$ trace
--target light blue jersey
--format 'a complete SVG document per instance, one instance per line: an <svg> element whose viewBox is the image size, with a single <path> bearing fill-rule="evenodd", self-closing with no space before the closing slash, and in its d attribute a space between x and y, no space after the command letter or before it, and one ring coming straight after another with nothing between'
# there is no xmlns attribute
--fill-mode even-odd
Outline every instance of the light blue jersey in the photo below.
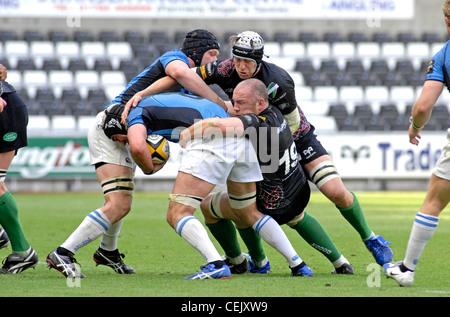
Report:
<svg viewBox="0 0 450 317"><path fill-rule="evenodd" d="M207 118L216 117L224 118L229 116L223 108L216 104L206 99L190 94L176 93L166 93L154 95L146 98L140 101L137 106L131 109L127 118L127 128L137 123L144 124L148 130L148 134L157 134L166 137L169 141L178 142L180 132L187 127L191 126L196 121Z"/></svg>

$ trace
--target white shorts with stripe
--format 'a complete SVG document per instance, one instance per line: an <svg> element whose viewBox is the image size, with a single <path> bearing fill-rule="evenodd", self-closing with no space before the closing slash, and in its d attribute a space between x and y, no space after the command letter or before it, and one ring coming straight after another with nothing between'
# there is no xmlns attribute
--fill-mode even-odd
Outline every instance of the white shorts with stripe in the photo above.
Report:
<svg viewBox="0 0 450 317"><path fill-rule="evenodd" d="M250 141L244 137L217 137L212 140L197 138L188 142L185 153L183 155L179 171L192 175L217 186L225 186L227 180L244 183L261 181L263 179L256 153Z"/></svg>

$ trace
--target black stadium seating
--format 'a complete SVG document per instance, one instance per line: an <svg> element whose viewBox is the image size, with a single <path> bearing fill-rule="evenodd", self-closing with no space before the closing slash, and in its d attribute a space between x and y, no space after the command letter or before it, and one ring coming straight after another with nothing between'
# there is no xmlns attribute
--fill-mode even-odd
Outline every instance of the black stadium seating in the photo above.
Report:
<svg viewBox="0 0 450 317"><path fill-rule="evenodd" d="M365 94L371 87L384 87L388 92L388 98L376 100L370 99L366 96L359 100L353 100L343 97L329 102L329 110L326 115L335 118L339 130L396 130L408 125L407 120L412 102L417 98L424 80L429 59L446 40L443 35L432 33L416 34L404 32L398 34L376 33L369 35L359 32L344 34L333 32L318 34L311 32L277 32L270 36L260 33L265 39L267 47L278 48L280 53L271 53L268 62L284 63L294 79L296 86L313 91L322 87L334 87L339 97L341 91L348 87L359 87ZM0 33L0 62L8 68L8 80L14 85L28 105L30 115L41 115L93 116L105 106L130 80L167 50L181 47L185 33L181 31L174 34L162 32L149 32L125 31L121 33L106 30L97 34L89 31L76 31L72 34L57 30L46 33L30 30L20 33L2 29ZM444 99L442 104L435 107L429 129L447 129L450 119L448 105ZM84 54L81 49L83 43L92 43L105 50L102 56ZM228 42L231 32L225 32L219 36L223 50L219 58L230 57ZM417 43L427 52L421 55L407 54L407 47ZM107 71L110 76L120 74L125 78L114 83L104 82L102 76ZM383 55L382 47L387 44L391 44L402 50L391 55ZM32 43L45 43L55 51L34 52ZM315 98L299 93L297 98L301 107L303 102L316 102ZM320 54L309 55L308 47L314 44L322 44ZM91 83L75 81L81 71L93 79ZM67 79L67 83L60 82L54 83L50 79L55 72ZM72 46L64 52L57 51L57 47L61 42ZM395 95L394 90L399 87L409 91L409 95ZM298 44L294 52L286 52L289 44ZM122 48L108 50L110 44L123 44ZM373 45L363 54L360 48L367 44ZM338 53L337 48L339 44L347 49ZM35 82L29 78L43 78L42 82ZM126 55L127 48L131 54ZM214 86L215 91L221 92Z"/></svg>

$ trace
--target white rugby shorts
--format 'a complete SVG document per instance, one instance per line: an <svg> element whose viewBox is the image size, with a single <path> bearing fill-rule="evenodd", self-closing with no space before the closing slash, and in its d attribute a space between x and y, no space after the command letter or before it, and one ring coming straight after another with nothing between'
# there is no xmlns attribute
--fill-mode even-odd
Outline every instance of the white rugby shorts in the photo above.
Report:
<svg viewBox="0 0 450 317"><path fill-rule="evenodd" d="M117 142L113 141L106 136L103 130L102 125L105 114L103 111L98 113L95 121L88 131L88 140L90 156L90 160L92 165L102 162L112 164L129 167L135 170L136 165L129 151L128 145L124 146Z"/></svg>
<svg viewBox="0 0 450 317"><path fill-rule="evenodd" d="M206 139L196 138L188 142L185 153L182 155L179 171L192 175L217 186L225 186L227 180L244 183L261 181L263 179L256 153L251 143L247 138L243 137L236 138L232 137L217 137L212 140Z"/></svg>
<svg viewBox="0 0 450 317"><path fill-rule="evenodd" d="M436 164L434 170L433 168L433 173L437 176L444 179L449 180L450 180L450 127L447 131L447 143L445 147L444 146L443 151L440 158Z"/></svg>

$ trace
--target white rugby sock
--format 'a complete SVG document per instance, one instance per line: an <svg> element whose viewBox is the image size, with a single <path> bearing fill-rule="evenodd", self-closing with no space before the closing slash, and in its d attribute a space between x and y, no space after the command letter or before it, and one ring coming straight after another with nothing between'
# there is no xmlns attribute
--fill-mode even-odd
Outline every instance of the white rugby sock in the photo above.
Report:
<svg viewBox="0 0 450 317"><path fill-rule="evenodd" d="M404 266L411 270L415 270L416 266L423 251L427 243L433 235L437 227L439 218L437 217L428 215L418 212L416 215L413 225L408 243L407 248L403 262Z"/></svg>
<svg viewBox="0 0 450 317"><path fill-rule="evenodd" d="M285 257L288 262L290 267L293 268L302 263L302 259L298 255L288 239L286 235L278 223L271 217L267 215L265 215L260 219L252 226L255 231L260 235L262 239L279 252Z"/></svg>
<svg viewBox="0 0 450 317"><path fill-rule="evenodd" d="M111 226L111 223L101 210L97 209L86 216L82 223L78 227L61 246L66 249L75 254L78 249L86 245L95 240L105 233Z"/></svg>
<svg viewBox="0 0 450 317"><path fill-rule="evenodd" d="M201 253L202 256L206 259L207 263L215 261L223 261L220 255L211 241L206 230L202 224L198 219L193 216L189 216L185 216L179 219L175 227L175 231L187 242Z"/></svg>
<svg viewBox="0 0 450 317"><path fill-rule="evenodd" d="M110 251L113 251L117 249L117 241L120 230L122 225L123 219L121 219L110 227L103 235L102 238L100 245L102 249Z"/></svg>

